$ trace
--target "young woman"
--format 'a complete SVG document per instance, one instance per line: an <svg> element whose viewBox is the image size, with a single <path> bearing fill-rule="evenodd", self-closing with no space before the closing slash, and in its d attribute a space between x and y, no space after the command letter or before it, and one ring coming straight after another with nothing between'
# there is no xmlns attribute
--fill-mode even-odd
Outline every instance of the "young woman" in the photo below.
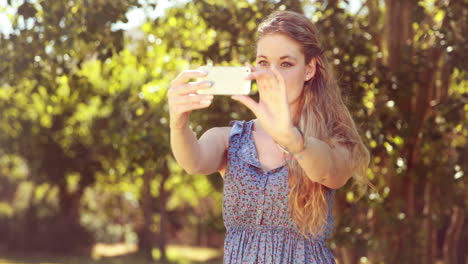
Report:
<svg viewBox="0 0 468 264"><path fill-rule="evenodd" d="M229 127L215 127L208 130L198 139L188 126L189 113L194 110L208 107L213 97L209 95L197 95L196 90L210 86L209 82L186 83L190 78L204 76L203 72L192 70L184 71L174 79L168 93L170 112L171 146L176 160L188 173L203 174L220 173L224 179L223 202L223 218L227 232L224 244L224 264L306 263L335 264L332 252L325 244L333 229L332 207L334 192L353 177L357 184L369 185L365 172L369 162L370 156L358 133L354 122L341 97L339 88L322 49L316 28L304 15L288 11L276 11L259 25L256 55L256 67L251 66L252 72L248 78L257 81L260 97L258 104L248 96L231 96L237 101L249 108L257 117L251 121L232 120Z"/></svg>

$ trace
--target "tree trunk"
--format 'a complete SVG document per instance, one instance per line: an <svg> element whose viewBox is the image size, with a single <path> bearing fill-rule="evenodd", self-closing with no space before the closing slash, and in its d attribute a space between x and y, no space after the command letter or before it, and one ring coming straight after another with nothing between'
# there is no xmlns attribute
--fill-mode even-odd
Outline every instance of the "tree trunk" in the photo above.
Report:
<svg viewBox="0 0 468 264"><path fill-rule="evenodd" d="M436 234L435 230L433 226L432 213L433 215L432 204L433 202L432 197L433 189L433 185L431 181L426 181L424 193L424 208L423 212L424 216L424 226L427 233L425 239L426 243L425 248L425 258L423 262L427 264L431 264L435 263L436 257Z"/></svg>
<svg viewBox="0 0 468 264"><path fill-rule="evenodd" d="M403 47L412 45L413 34L412 27L412 13L417 3L413 0L401 1L385 0L385 6L386 10L385 19L385 31L388 54L386 62L389 66L392 72L396 72L400 65L405 54L401 51Z"/></svg>
<svg viewBox="0 0 468 264"><path fill-rule="evenodd" d="M51 240L55 241L50 245L52 251L60 253L83 253L80 249L84 249L87 251L91 250L93 240L92 237L86 229L80 224L80 210L81 200L86 186L79 185L77 190L69 194L66 183L62 183L58 185L59 189L59 197L60 211L57 216L55 225L56 229L52 236L56 236ZM73 240L69 238L73 236Z"/></svg>
<svg viewBox="0 0 468 264"><path fill-rule="evenodd" d="M353 249L351 248L349 248L343 247L339 249L339 252L341 256L341 260L343 264L355 264L359 263L358 258L358 257Z"/></svg>
<svg viewBox="0 0 468 264"><path fill-rule="evenodd" d="M168 218L168 214L166 206L167 206L167 198L168 194L164 188L165 183L169 177L169 171L167 161L164 161L162 166L161 175L162 177L159 188L159 194L158 205L160 216L160 223L159 232L160 232L159 236L158 247L161 253L161 261L167 261L166 256L167 235L168 223L169 219Z"/></svg>
<svg viewBox="0 0 468 264"><path fill-rule="evenodd" d="M413 13L415 5L414 1L399 1L385 0L385 6L386 10L385 17L385 41L388 52L388 56L384 60L390 69L388 79L394 76L398 76L402 70L403 60L410 57L410 49L413 37L411 15ZM415 153L417 141L415 137L409 134L408 138L413 142L408 142L401 151L407 159L407 170L404 176L404 180L397 177L393 177L388 184L392 191L389 197L389 201L396 201L402 197L405 197L406 203L406 221L410 221L414 215L415 205L415 177L414 170L416 165L412 159ZM393 241L396 243L390 243L390 252L404 252L407 245L414 242L407 238L412 238L411 230L406 229L402 230L398 230L402 237L406 237L405 241ZM399 106L401 112L410 112L413 106L413 99L411 95L402 100ZM390 98L397 98L397 91L389 87L388 89ZM412 94L418 94L414 90L420 87L411 86L404 89L413 90ZM405 120L406 123L411 124L411 120ZM385 228L393 228L390 226Z"/></svg>
<svg viewBox="0 0 468 264"><path fill-rule="evenodd" d="M464 210L457 206L453 206L452 209L452 217L451 215L449 226L445 235L444 243L443 248L443 254L444 264L457 264L457 254L458 244L461 237L463 226L465 219Z"/></svg>
<svg viewBox="0 0 468 264"><path fill-rule="evenodd" d="M143 175L143 183L141 199L141 206L143 213L143 227L139 230L138 235L139 240L138 247L139 252L142 253L145 258L153 262L152 248L153 250L153 243L152 239L153 235L151 229L153 209L153 206L151 194L151 181L153 176L153 172L147 169Z"/></svg>

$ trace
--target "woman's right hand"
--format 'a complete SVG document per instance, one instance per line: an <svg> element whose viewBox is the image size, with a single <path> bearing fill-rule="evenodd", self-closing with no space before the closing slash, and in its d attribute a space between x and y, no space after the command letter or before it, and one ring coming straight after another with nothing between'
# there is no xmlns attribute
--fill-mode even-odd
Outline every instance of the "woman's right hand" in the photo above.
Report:
<svg viewBox="0 0 468 264"><path fill-rule="evenodd" d="M198 70L184 70L171 82L171 86L168 92L168 99L170 123L170 129L181 129L188 125L188 122L191 111L208 107L213 99L213 95L203 94L198 94L197 89L205 89L211 87L212 83L209 81L204 81L188 83L186 82L192 78L203 77L208 73Z"/></svg>

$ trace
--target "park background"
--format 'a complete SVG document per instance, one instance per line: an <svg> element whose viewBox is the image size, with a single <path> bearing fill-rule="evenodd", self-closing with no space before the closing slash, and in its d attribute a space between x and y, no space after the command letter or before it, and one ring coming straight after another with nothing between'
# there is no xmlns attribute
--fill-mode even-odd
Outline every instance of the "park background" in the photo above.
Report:
<svg viewBox="0 0 468 264"><path fill-rule="evenodd" d="M206 65L239 65L254 61L256 28L261 20L274 10L292 10L303 13L318 26L326 56L336 71L343 95L372 157L367 174L379 192L370 192L358 200L361 190L352 189L349 183L337 191L334 204L335 232L328 243L340 264L374 263L468 264L468 193L466 189L468 118L467 58L468 50L468 4L466 0L333 0L325 1L279 0L176 1L160 0L0 0L0 263L64 263L221 263L224 232L221 209L223 181L218 173L210 175L189 175L175 163L169 143L167 92L171 81L180 71ZM191 126L198 136L212 126L226 126L231 119L249 120L255 116L244 107L225 96L216 96L211 107L191 113ZM252 98L259 99L255 87Z"/></svg>

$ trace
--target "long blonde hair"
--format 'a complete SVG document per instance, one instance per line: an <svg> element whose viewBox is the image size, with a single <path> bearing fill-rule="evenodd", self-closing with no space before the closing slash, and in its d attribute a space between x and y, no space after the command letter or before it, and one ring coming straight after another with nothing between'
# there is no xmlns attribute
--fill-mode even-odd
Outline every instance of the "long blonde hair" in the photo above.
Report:
<svg viewBox="0 0 468 264"><path fill-rule="evenodd" d="M366 175L366 171L370 161L370 153L362 141L351 115L342 99L339 87L333 73L333 70L323 52L316 28L305 16L291 11L275 11L259 25L257 43L264 35L279 33L290 37L302 45L302 51L307 65L312 58L316 58L316 71L314 77L305 83L299 101L298 113L294 113L295 118L294 122L304 133L305 138L310 137L315 137L327 143L333 148L336 143L344 144L351 152L354 184L360 187L373 187ZM290 189L289 194L289 205L292 219L297 224L302 235L309 238L308 233L318 234L324 231L328 213L328 206L325 186L309 179L303 170L295 159L285 159L288 167Z"/></svg>

